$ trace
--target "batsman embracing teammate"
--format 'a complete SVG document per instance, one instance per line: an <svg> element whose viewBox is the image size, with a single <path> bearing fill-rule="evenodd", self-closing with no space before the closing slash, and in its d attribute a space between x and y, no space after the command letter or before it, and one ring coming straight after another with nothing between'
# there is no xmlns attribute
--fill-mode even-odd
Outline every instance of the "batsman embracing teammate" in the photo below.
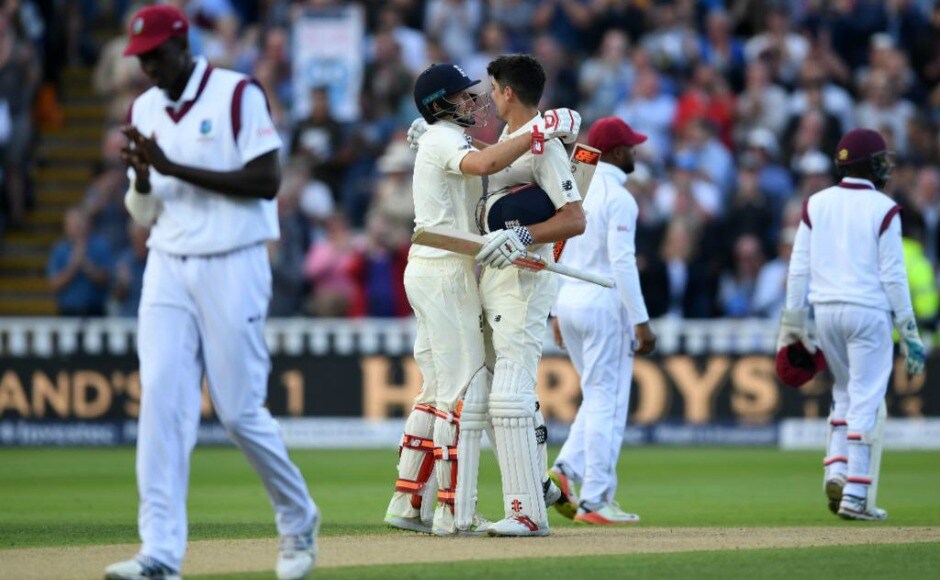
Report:
<svg viewBox="0 0 940 580"><path fill-rule="evenodd" d="M458 435L463 431L484 430L487 421L485 405L489 379L484 359L482 311L473 258L413 244L405 272L405 289L418 321L414 355L423 376L423 387L407 420L400 450L399 477L384 521L400 529L443 535L456 534L455 507L458 465L463 466L458 449L466 444ZM451 64L435 64L423 72L416 81L413 96L425 123L415 122L425 132L419 137L414 176L415 226L445 226L470 233L473 211L482 195L482 177L502 170L541 140L571 135L557 126L544 132L525 129L510 139L478 151L464 130L475 124L477 113L484 108L480 101L486 95L475 95L467 90L481 81L470 79L461 68ZM475 513L475 501L471 498L457 511L464 521L458 532L466 534L486 534L489 523ZM422 521L421 512L433 471L439 488L432 526ZM490 260L508 267L514 250L503 247Z"/></svg>
<svg viewBox="0 0 940 580"><path fill-rule="evenodd" d="M291 462L276 422L265 407L270 363L263 332L271 291L271 271L265 242L279 236L274 198L280 183L278 155L281 144L259 86L240 73L211 67L204 58L192 59L187 40L188 22L178 9L156 4L142 9L132 17L126 56L137 56L144 74L156 85L134 100L125 132L131 143L121 152L130 169L131 186L124 201L134 221L152 227L140 306L137 341L142 391L137 448L137 478L140 500L138 524L142 545L136 558L109 566L104 573L109 580L178 579L188 539L186 504L190 458L200 421L202 380L205 375L218 418L261 478L273 506L281 544L275 571L279 580L304 578L314 567L319 516L299 469Z"/></svg>
<svg viewBox="0 0 940 580"><path fill-rule="evenodd" d="M825 490L832 510L845 519L876 521L887 519L887 512L875 506L874 497L878 482L883 424L878 418L893 365L892 321L900 336L900 345L909 375L923 372L925 353L914 318L901 240L900 206L881 191L890 177L893 165L883 137L874 130L856 129L843 136L837 146L835 162L843 175L841 183L812 195L804 202L802 219L795 240L788 273L786 308L782 314L778 349L800 341L811 354L817 351L807 329L806 295L814 308L820 344L835 379L829 423L830 436L825 465Z"/></svg>

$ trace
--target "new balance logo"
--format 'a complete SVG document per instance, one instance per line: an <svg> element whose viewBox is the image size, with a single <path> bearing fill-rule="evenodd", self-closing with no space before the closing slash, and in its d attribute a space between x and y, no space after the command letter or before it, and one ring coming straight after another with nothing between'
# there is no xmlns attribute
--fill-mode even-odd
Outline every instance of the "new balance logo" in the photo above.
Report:
<svg viewBox="0 0 940 580"><path fill-rule="evenodd" d="M571 180L566 180L561 183L561 185L563 190L566 191L571 191L573 187L572 182Z"/></svg>

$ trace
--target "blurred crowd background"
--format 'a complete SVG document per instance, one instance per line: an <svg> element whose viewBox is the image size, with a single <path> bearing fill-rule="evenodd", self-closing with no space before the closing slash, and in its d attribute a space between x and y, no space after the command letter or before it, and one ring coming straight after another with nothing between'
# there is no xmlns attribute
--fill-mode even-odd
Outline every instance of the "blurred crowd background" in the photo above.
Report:
<svg viewBox="0 0 940 580"><path fill-rule="evenodd" d="M695 318L777 317L784 303L787 265L803 198L837 182L832 159L838 137L856 126L880 130L896 153L897 166L887 191L903 206L906 257L916 313L924 325L936 324L940 227L940 3L931 0L363 0L177 0L190 19L192 52L260 80L283 138L283 184L277 199L282 238L270 246L274 284L271 316L390 317L411 315L401 282L414 218L410 184L414 158L403 137L416 112L411 95L414 77L432 62L456 62L486 86L486 64L498 54L527 51L542 61L548 80L541 108L571 107L583 114L583 139L592 120L615 114L649 137L627 187L639 202L638 265L650 315ZM81 204L66 212L62 238L49 254L48 279L62 314L135 316L145 258L147 231L132 224L121 203L128 183L118 155L123 141L118 129L133 98L148 87L135 59L121 58L129 16L142 5L129 2L6 0L0 16L0 142L5 228L13 231L32 206L29 177L36 149L43 146L43 126L56 123L57 77L66 66L94 66L94 89L107 100L108 114L101 158ZM495 142L503 124L491 114L487 125L473 130L484 141ZM90 30L103 24L115 32L107 42L95 42Z"/></svg>

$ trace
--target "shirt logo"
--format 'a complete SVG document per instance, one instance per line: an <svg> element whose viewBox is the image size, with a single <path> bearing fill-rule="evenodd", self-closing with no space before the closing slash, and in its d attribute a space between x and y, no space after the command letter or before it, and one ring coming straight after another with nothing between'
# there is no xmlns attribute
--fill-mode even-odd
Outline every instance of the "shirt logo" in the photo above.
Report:
<svg viewBox="0 0 940 580"><path fill-rule="evenodd" d="M210 119L205 119L201 122L199 130L202 135L207 135L211 132L212 124Z"/></svg>
<svg viewBox="0 0 940 580"><path fill-rule="evenodd" d="M143 31L144 25L144 21L142 17L137 17L134 21L132 25L132 30L133 34L138 35Z"/></svg>
<svg viewBox="0 0 940 580"><path fill-rule="evenodd" d="M566 180L561 183L561 185L563 190L566 191L571 191L573 186L571 180Z"/></svg>

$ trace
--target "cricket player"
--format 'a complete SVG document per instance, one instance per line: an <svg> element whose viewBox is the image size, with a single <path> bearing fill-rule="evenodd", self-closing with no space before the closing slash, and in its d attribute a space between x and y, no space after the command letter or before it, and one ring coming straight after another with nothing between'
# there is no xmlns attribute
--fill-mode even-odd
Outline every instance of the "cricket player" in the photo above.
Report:
<svg viewBox="0 0 940 580"><path fill-rule="evenodd" d="M637 344L636 353L644 355L652 352L656 343L641 291L635 256L635 240L638 206L624 184L635 167L634 148L648 139L617 117L606 117L595 122L589 130L588 144L602 151L600 161L583 203L588 222L585 233L568 241L563 250L563 261L566 265L614 278L616 288L605 288L571 278L562 279L554 310L553 329L556 343L567 350L580 377L583 400L568 437L549 474L564 494L565 501L555 505L560 513L581 523L603 525L636 523L640 517L623 511L614 499L617 486L616 468L625 428L631 387L635 337ZM582 482L579 502L573 486Z"/></svg>
<svg viewBox="0 0 940 580"><path fill-rule="evenodd" d="M485 266L479 283L486 322L492 330L492 345L495 355L494 374L488 409L495 435L503 486L504 518L490 526L489 534L499 536L540 536L549 534L545 494L550 480L546 477L547 453L538 440L546 435L535 396L536 374L549 312L555 296L556 280L550 273L503 267L502 248L524 246L544 256L551 256L551 244L584 233L586 219L564 146L560 141L545 141L543 147L534 147L505 169L490 176L484 206L486 211L480 222L490 241L476 257ZM499 141L508 141L542 127L564 125L565 121L548 112L542 117L537 108L545 83L544 70L538 61L527 55L500 56L488 65L487 71L492 83L492 98L500 118L507 122ZM536 184L547 196L555 213L543 222L541 218L525 221L529 226L488 220L502 199L516 195L519 184Z"/></svg>
<svg viewBox="0 0 940 580"><path fill-rule="evenodd" d="M407 420L400 450L399 477L384 521L400 529L443 535L458 533L454 514L462 517L461 534L477 535L486 533L489 522L476 514L475 497L465 506L455 505L458 470L464 470L465 442L458 435L468 431L479 433L487 426L488 371L485 366L482 311L473 258L419 245L412 245L405 273L406 293L417 318L417 332L414 355L424 379L423 387ZM423 71L415 82L414 99L426 125L412 128L412 137L418 144L414 175L415 227L442 226L472 232L473 212L483 193L481 177L502 171L536 144L554 143L553 138L576 136L578 129L568 122L543 131L531 127L495 145L478 150L465 132L484 108L485 95L474 95L468 90L481 81L470 79L460 67L450 64L436 64ZM420 516L433 484L432 474L439 488L431 527ZM508 266L522 248L509 246L496 251L501 265ZM571 114L564 109L553 113L567 120Z"/></svg>
<svg viewBox="0 0 940 580"><path fill-rule="evenodd" d="M124 201L134 221L151 228L149 257L144 276L137 340L142 388L137 449L140 551L136 558L109 566L105 572L108 579L179 578L188 536L186 505L191 450L195 445L201 407L201 383L204 375L220 422L260 476L274 509L281 542L275 570L279 579L305 578L315 566L319 514L300 472L289 458L277 424L265 407L270 362L263 333L271 291L271 273L265 242L279 236L274 198L281 182L277 155L281 145L260 86L240 73L212 67L202 58L193 60L187 42L188 21L178 9L160 4L142 8L131 20L126 56L135 56L154 86L134 100L124 132L130 141L121 154L129 166L130 187Z"/></svg>
<svg viewBox="0 0 940 580"><path fill-rule="evenodd" d="M900 347L908 374L923 373L925 354L914 317L904 263L901 236L900 207L881 190L890 177L893 165L883 137L871 129L855 129L844 135L837 145L835 161L843 176L840 183L810 196L804 203L802 217L793 248L788 275L786 307L782 314L778 348L800 341L811 354L817 350L807 328L807 299L813 306L820 345L834 376L833 404L829 418L830 433L825 466L825 489L833 510L846 519L877 521L887 519L887 513L869 501L870 488L877 485L881 434L876 429L878 409L883 402L893 364L892 322L900 335ZM878 455L873 457L873 444Z"/></svg>

